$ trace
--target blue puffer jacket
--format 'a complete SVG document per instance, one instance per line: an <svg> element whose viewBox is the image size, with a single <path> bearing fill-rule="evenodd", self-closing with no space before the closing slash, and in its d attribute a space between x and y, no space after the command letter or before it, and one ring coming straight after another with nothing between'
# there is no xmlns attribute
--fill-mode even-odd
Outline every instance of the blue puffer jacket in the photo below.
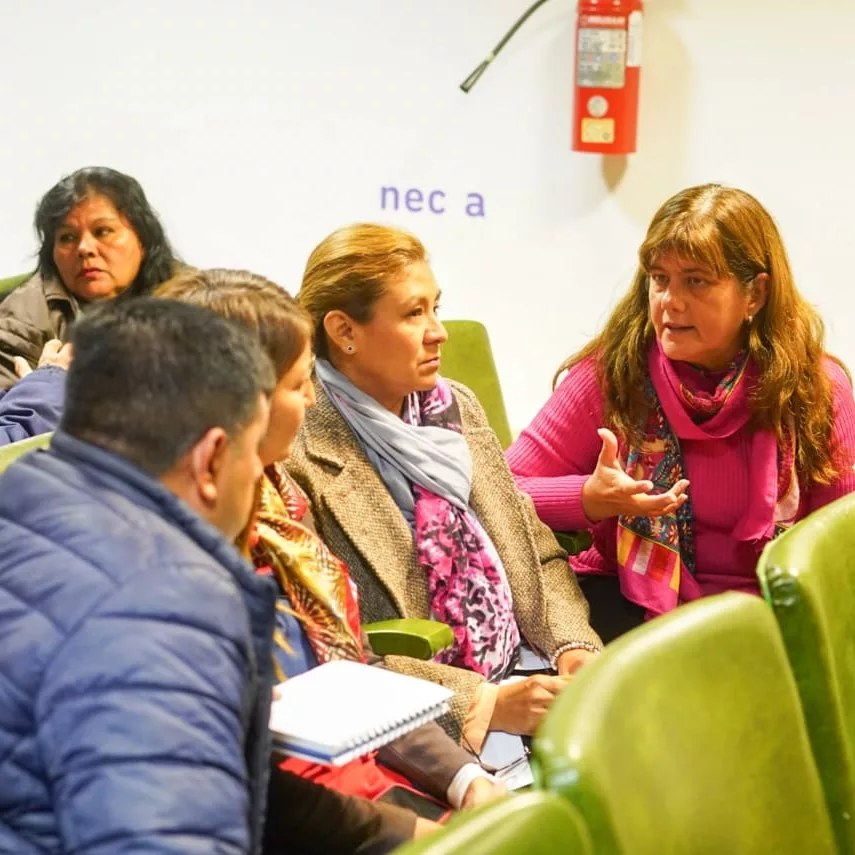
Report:
<svg viewBox="0 0 855 855"><path fill-rule="evenodd" d="M59 432L50 451L28 455L0 476L0 853L82 853L96 855L111 853L246 853L259 851L269 763L267 728L272 680L271 653L275 592L272 580L257 576L218 532L155 481L122 459Z"/></svg>

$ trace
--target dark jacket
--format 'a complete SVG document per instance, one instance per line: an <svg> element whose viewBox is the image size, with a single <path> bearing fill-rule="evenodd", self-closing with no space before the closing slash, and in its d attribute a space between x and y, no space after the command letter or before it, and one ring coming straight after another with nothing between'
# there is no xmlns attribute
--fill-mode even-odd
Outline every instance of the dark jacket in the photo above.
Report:
<svg viewBox="0 0 855 855"><path fill-rule="evenodd" d="M66 370L55 366L46 366L33 372L18 382L6 392L0 391L0 446L54 430L58 425L64 404Z"/></svg>
<svg viewBox="0 0 855 855"><path fill-rule="evenodd" d="M28 281L16 288L0 302L0 389L8 388L18 379L14 371L13 356L23 356L32 367L36 366L44 344L52 338L66 341L68 328L80 311L78 301L61 282L51 279L43 281L36 273Z"/></svg>
<svg viewBox="0 0 855 855"><path fill-rule="evenodd" d="M272 680L271 653L275 591L272 580L258 577L221 534L158 483L121 458L58 432L50 448L27 456L0 475L0 852L47 853L249 853L259 849L269 763L268 719Z"/></svg>

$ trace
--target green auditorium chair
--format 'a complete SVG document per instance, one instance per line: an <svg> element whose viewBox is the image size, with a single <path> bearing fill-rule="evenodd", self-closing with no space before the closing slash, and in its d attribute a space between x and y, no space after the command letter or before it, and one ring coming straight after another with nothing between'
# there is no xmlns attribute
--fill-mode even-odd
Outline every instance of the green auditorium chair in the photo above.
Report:
<svg viewBox="0 0 855 855"><path fill-rule="evenodd" d="M500 383L487 331L482 323L470 320L452 320L443 322L449 337L441 352L441 376L461 382L472 390L485 410L488 420L504 449L510 444L512 437Z"/></svg>
<svg viewBox="0 0 855 855"><path fill-rule="evenodd" d="M772 612L760 598L734 591L693 602L627 633L581 670L553 704L535 736L532 759L536 785L563 795L576 807L588 829L596 855L828 855L838 851L793 677Z"/></svg>
<svg viewBox="0 0 855 855"><path fill-rule="evenodd" d="M816 511L767 545L760 559L757 571L763 593L774 612L798 687L813 748L841 851L855 853L855 495L846 496Z"/></svg>
<svg viewBox="0 0 855 855"><path fill-rule="evenodd" d="M4 471L9 465L20 457L29 452L38 449L48 447L52 436L52 432L48 432L12 443L0 447L0 472Z"/></svg>
<svg viewBox="0 0 855 855"><path fill-rule="evenodd" d="M395 855L589 855L594 852L586 829L577 811L566 801L550 793L542 792L529 792L491 803L474 810L455 815L442 830L395 850Z"/></svg>
<svg viewBox="0 0 855 855"><path fill-rule="evenodd" d="M19 285L28 280L34 274L31 272L23 274L19 274L8 278L0 279L0 301Z"/></svg>

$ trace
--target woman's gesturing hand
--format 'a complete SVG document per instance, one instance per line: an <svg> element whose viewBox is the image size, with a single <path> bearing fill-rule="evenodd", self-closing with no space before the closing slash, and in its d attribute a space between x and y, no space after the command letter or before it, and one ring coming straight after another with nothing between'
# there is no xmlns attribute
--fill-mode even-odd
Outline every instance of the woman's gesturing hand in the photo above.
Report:
<svg viewBox="0 0 855 855"><path fill-rule="evenodd" d="M600 428L597 432L603 443L594 472L587 480L582 491L582 505L587 518L593 522L620 515L635 516L657 516L674 511L687 500L688 480L682 479L666 492L659 494L651 494L655 484L649 480L635 480L624 471L618 457L618 446L616 436L607 428Z"/></svg>

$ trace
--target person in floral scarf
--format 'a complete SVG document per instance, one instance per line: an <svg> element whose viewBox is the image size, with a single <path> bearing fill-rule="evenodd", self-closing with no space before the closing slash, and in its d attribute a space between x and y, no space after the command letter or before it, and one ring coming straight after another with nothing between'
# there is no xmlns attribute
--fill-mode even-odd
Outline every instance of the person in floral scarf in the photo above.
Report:
<svg viewBox="0 0 855 855"><path fill-rule="evenodd" d="M702 596L732 589L759 593L754 567L763 547L775 535L815 509L855 489L855 408L849 375L844 366L824 351L823 322L796 288L781 236L771 216L755 198L739 189L710 184L685 189L666 201L654 216L639 251L639 265L631 286L596 337L558 369L567 373L541 411L506 453L519 487L531 495L541 519L556 530L592 529L593 546L570 559L592 606L592 622L606 641L645 619Z"/></svg>

